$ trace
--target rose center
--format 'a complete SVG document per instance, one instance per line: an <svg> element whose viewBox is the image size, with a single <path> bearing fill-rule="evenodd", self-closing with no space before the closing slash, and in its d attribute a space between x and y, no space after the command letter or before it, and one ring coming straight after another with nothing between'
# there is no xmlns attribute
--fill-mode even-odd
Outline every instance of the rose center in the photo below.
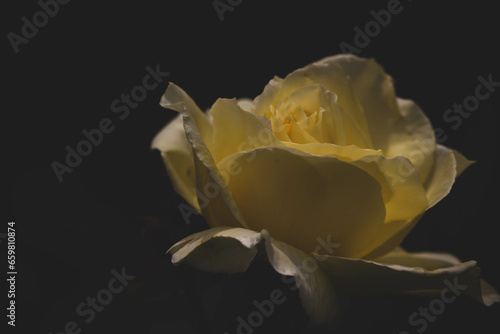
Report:
<svg viewBox="0 0 500 334"><path fill-rule="evenodd" d="M310 134L316 124L320 121L323 108L319 110L311 110L304 108L299 104L291 102L288 102L286 98L280 100L276 106L271 105L270 110L267 115L267 118L271 119L271 115L281 123L286 131L289 135L292 127L297 126Z"/></svg>

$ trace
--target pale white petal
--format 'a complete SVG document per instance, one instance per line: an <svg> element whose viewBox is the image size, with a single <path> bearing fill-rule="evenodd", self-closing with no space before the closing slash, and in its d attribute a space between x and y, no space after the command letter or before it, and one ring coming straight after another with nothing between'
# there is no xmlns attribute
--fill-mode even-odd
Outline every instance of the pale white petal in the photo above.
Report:
<svg viewBox="0 0 500 334"><path fill-rule="evenodd" d="M270 263L279 274L294 277L305 312L313 323L320 324L330 324L334 319L338 311L338 301L332 285L330 281L319 267L311 268L310 261L317 261L311 256L295 248L270 237L269 233L264 230L260 233L245 229L238 228L218 227L194 234L179 242L167 251L172 254L172 263L177 264L186 263L198 269L211 272L232 273L244 272L261 248L265 253Z"/></svg>
<svg viewBox="0 0 500 334"><path fill-rule="evenodd" d="M500 301L499 297L494 288L479 279L480 270L475 261L461 262L452 255L439 253L410 253L397 249L384 256L372 260L354 259L329 256L322 256L321 266L332 279L335 287L338 291L355 294L364 294L398 292L433 292L441 296L445 295L449 300L453 294L457 296L465 294L486 305L490 305L494 302Z"/></svg>
<svg viewBox="0 0 500 334"><path fill-rule="evenodd" d="M151 147L160 151L166 167L169 176L174 188L178 194L184 198L189 204L200 212L200 208L198 202L195 191L196 187L194 160L192 148L186 137L181 113L179 114L158 133L152 142Z"/></svg>

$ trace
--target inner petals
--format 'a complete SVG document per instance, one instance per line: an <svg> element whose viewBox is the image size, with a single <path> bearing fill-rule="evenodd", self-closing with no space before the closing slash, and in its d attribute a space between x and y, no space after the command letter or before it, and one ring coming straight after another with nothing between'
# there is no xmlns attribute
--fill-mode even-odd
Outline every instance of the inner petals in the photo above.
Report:
<svg viewBox="0 0 500 334"><path fill-rule="evenodd" d="M305 143L318 142L335 144L340 145L356 145L363 148L371 148L370 141L365 137L368 135L363 133L362 128L351 114L339 105L337 94L328 90L323 86L318 84L312 84L298 89L294 91L287 97L283 97L275 104L271 104L266 116L272 121L273 127L273 131L280 131L274 135L279 138L285 138L284 133L294 142L299 143ZM275 122L280 122L283 126L279 126ZM273 115L277 120L272 119Z"/></svg>

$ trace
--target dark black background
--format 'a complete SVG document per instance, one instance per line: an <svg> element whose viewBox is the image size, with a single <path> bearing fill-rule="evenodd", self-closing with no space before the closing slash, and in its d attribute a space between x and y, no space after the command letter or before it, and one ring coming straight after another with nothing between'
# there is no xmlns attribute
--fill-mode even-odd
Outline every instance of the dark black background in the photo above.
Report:
<svg viewBox="0 0 500 334"><path fill-rule="evenodd" d="M3 176L2 190L8 199L2 218L5 231L8 219L17 221L17 330L32 333L61 333L68 321L75 320L84 333L236 333L235 317L248 315L252 300L263 300L273 288L287 289L266 265L257 261L246 274L232 276L203 274L188 268L174 268L165 252L176 240L205 226L197 216L186 226L177 207L182 201L173 190L158 153L149 147L153 137L176 113L162 109L157 103L170 80L186 90L204 110L219 97L256 97L273 75L281 76L318 59L341 52L339 42L353 44L354 30L373 20L370 11L384 9L388 1L369 2L327 1L270 2L245 0L220 20L210 1L168 1L92 2L75 0L61 6L58 14L15 54L6 36L3 40L4 90L3 105ZM485 1L455 2L445 5L416 0L402 2L403 10L362 50L361 56L374 57L395 80L397 95L417 101L436 127L442 127L448 139L443 143L478 161L459 178L450 195L429 211L403 244L407 249L451 252L463 260L478 260L483 278L500 288L498 220L499 185L497 128L499 124L500 92L496 92L455 131L443 119L444 111L473 94L480 75L500 81L497 11ZM343 333L417 333L408 323L408 316L431 299L384 295L370 298L342 296L344 311L336 331ZM462 332L499 333L500 306L485 307L466 297L460 297L429 325L425 333ZM84 138L81 131L96 128L102 118L110 118L116 127L60 184L50 164L54 161L64 162L66 145L74 146ZM112 270L124 268L136 279L87 325L75 312L76 306L108 285ZM122 121L111 111L110 103L142 82L147 66L157 66L171 75ZM310 332L295 293L287 293L288 302L254 332ZM7 2L2 13L2 32L20 34L23 16L30 17L41 8L35 1Z"/></svg>

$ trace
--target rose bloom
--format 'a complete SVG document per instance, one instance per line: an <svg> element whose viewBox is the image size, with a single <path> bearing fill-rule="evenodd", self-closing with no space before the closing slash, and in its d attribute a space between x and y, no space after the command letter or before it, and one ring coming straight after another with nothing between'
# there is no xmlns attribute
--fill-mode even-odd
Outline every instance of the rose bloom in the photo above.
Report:
<svg viewBox="0 0 500 334"><path fill-rule="evenodd" d="M440 288L444 278L442 268L447 274L460 272L473 284L482 286L474 297L488 305L499 299L490 286L478 279L478 269L475 262L462 264L452 256L426 253L408 254L398 246L424 213L448 194L456 177L471 163L459 153L436 143L433 129L427 117L413 101L395 96L392 78L373 60L344 55L329 57L292 72L283 79L274 77L255 100L218 99L205 114L186 93L174 84L169 85L160 103L163 107L180 112L154 139L152 146L160 150L175 189L188 203L204 216L212 229L187 238L170 248L175 263L187 262L202 270L226 272L244 271L257 252L257 244L264 243L271 263L279 273L295 276L308 314L318 323L332 317L336 303L317 296L308 287L320 285L334 296L334 289L349 291L402 291ZM316 282L302 274L308 254L312 254L317 263L314 272ZM383 282L375 280L361 289L355 285L371 275L387 275ZM214 252L206 243L220 243L220 251ZM222 239L236 239L236 245L228 246ZM406 275L404 284L400 282L402 273Z"/></svg>

